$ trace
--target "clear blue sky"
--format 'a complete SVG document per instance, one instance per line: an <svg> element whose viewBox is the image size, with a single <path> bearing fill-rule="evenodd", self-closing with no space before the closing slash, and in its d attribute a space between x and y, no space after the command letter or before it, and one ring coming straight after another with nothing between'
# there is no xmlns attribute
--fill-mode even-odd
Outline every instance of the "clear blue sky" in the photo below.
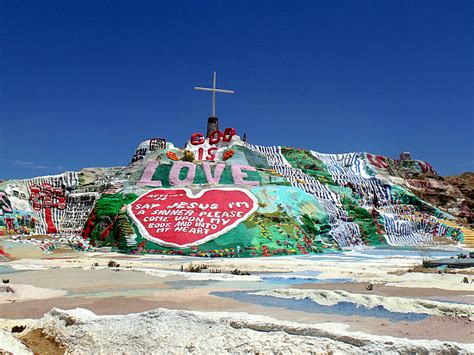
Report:
<svg viewBox="0 0 474 355"><path fill-rule="evenodd" d="M415 158L427 160L443 175L474 170L473 75L473 1L355 1L36 1L0 0L0 179L37 176L94 166L127 165L137 144L150 137L164 137L180 146L196 131L204 131L210 108L209 94L192 90L194 85L210 85L212 70L218 71L218 86L236 90L236 94L218 96L217 111L222 126L233 126L253 143L264 145L288 145L333 153L364 151L395 157L403 150L411 151Z"/></svg>

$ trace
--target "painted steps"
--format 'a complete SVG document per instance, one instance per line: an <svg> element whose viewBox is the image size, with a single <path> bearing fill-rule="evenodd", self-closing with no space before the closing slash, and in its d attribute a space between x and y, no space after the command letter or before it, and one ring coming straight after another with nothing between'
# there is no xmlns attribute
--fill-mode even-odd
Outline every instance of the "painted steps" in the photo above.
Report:
<svg viewBox="0 0 474 355"><path fill-rule="evenodd" d="M461 226L457 224L447 220L443 220L443 221L447 226L454 227L461 229L462 232L464 237L464 244L465 244L469 247L474 247L474 231L466 227Z"/></svg>

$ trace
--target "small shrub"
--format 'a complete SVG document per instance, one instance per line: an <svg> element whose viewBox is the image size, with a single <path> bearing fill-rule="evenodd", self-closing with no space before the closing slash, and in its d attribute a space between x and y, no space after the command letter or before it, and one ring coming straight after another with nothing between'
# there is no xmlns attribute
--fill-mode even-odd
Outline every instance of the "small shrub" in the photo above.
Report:
<svg viewBox="0 0 474 355"><path fill-rule="evenodd" d="M231 271L231 274L234 275L250 275L250 273L245 271L242 271L238 269L235 269Z"/></svg>
<svg viewBox="0 0 474 355"><path fill-rule="evenodd" d="M14 333L20 333L24 331L26 327L25 325L18 326L16 325L12 327L11 332Z"/></svg>
<svg viewBox="0 0 474 355"><path fill-rule="evenodd" d="M182 264L181 266L180 269L181 272L192 272L197 273L202 271L202 265L195 265L189 264L189 266L185 268ZM206 267L207 269L207 266Z"/></svg>
<svg viewBox="0 0 474 355"><path fill-rule="evenodd" d="M194 162L195 158L194 154L190 151L189 150L185 150L184 153L182 160L185 161L190 162Z"/></svg>
<svg viewBox="0 0 474 355"><path fill-rule="evenodd" d="M120 267L120 264L116 263L116 262L111 260L111 261L108 262L108 267Z"/></svg>

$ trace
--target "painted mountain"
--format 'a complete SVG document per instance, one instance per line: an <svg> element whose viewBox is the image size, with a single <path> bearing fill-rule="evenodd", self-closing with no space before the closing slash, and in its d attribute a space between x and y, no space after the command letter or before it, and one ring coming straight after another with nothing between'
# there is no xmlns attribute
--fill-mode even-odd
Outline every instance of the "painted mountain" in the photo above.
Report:
<svg viewBox="0 0 474 355"><path fill-rule="evenodd" d="M320 253L369 245L411 246L448 243L473 243L473 232L464 226L472 224L472 206L468 205L469 200L457 185L439 176L427 162L416 160L396 160L366 153L325 154L314 151L280 146L264 147L243 142L233 129L212 132L207 140L202 134L194 134L183 150L162 139L150 139L139 145L128 167L93 168L24 180L11 180L0 183L0 237L37 244L46 252L64 243L83 250L108 246L119 252L169 254L214 257L245 257Z"/></svg>

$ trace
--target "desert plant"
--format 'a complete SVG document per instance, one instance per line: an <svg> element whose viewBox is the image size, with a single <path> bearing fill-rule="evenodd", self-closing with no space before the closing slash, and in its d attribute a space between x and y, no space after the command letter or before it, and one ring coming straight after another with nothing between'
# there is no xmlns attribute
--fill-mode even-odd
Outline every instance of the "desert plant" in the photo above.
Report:
<svg viewBox="0 0 474 355"><path fill-rule="evenodd" d="M234 275L250 275L250 273L245 271L242 271L238 269L235 269L231 271L231 274Z"/></svg>
<svg viewBox="0 0 474 355"><path fill-rule="evenodd" d="M27 326L23 325L18 326L16 325L12 327L11 332L14 333L20 333L24 331L26 327Z"/></svg>
<svg viewBox="0 0 474 355"><path fill-rule="evenodd" d="M112 260L108 262L108 267L120 267L120 264L116 263L116 262Z"/></svg>
<svg viewBox="0 0 474 355"><path fill-rule="evenodd" d="M182 272L192 272L197 273L202 271L203 267L202 266L204 265L193 265L191 262L188 267L185 268L183 265L181 265L180 270ZM207 266L206 267L207 269Z"/></svg>
<svg viewBox="0 0 474 355"><path fill-rule="evenodd" d="M194 162L195 158L194 153L188 150L184 150L182 161Z"/></svg>

